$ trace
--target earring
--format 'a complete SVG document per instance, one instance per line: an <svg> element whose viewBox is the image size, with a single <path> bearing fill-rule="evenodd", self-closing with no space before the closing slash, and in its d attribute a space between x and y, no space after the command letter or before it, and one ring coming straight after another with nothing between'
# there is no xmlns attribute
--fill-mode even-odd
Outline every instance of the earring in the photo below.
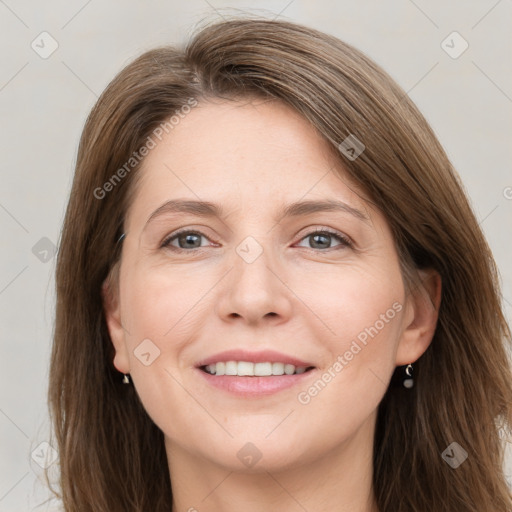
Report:
<svg viewBox="0 0 512 512"><path fill-rule="evenodd" d="M130 384L130 379L129 375L125 374L124 373L123 381L122 379L123 384Z"/></svg>
<svg viewBox="0 0 512 512"><path fill-rule="evenodd" d="M404 387L409 389L413 387L414 383L414 381L412 377L413 369L413 368L412 364L408 364L405 369L405 374L406 376L403 381L403 385Z"/></svg>

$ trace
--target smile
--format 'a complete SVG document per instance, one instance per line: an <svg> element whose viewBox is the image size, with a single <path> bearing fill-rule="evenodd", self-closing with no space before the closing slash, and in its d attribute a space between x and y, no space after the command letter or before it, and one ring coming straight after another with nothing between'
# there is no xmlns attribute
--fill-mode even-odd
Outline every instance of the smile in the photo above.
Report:
<svg viewBox="0 0 512 512"><path fill-rule="evenodd" d="M248 377L246 376L266 377L287 375L302 374L314 367L297 366L290 364L285 364L281 362L259 362L255 363L247 361L227 361L206 365L200 368L211 375L222 376L231 376Z"/></svg>
<svg viewBox="0 0 512 512"><path fill-rule="evenodd" d="M254 352L245 350L235 349L218 353L200 361L196 364L196 369L208 385L218 389L232 396L243 398L260 398L271 395L295 386L304 386L304 380L309 378L311 374L315 373L316 367L309 361L299 359L293 356L271 350L265 350Z"/></svg>

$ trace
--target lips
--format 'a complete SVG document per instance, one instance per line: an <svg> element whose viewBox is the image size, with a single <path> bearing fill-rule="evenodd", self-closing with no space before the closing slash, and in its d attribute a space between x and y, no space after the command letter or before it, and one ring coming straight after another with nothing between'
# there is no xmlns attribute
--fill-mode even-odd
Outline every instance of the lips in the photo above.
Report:
<svg viewBox="0 0 512 512"><path fill-rule="evenodd" d="M292 365L296 367L315 367L311 362L304 361L294 357L271 350L267 350L256 352L251 352L244 350L230 350L228 351L221 352L200 361L196 366L199 367L204 367L221 362L235 361L237 362L241 361L253 363L264 363L268 362L275 363L281 363L285 365Z"/></svg>
<svg viewBox="0 0 512 512"><path fill-rule="evenodd" d="M211 385L232 394L244 397L259 397L269 395L296 385L309 375L315 369L314 365L306 361L274 351L268 350L256 352L250 352L243 350L232 350L219 353L200 361L196 366L200 373L206 380Z"/></svg>

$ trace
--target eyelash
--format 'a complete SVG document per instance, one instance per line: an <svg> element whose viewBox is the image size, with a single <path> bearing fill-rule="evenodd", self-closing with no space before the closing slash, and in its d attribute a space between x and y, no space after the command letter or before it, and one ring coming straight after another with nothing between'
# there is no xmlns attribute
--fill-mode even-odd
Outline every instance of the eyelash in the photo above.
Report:
<svg viewBox="0 0 512 512"><path fill-rule="evenodd" d="M326 228L322 228L310 232L301 238L299 242L312 236L319 234L328 235L337 238L339 242L341 242L340 246L332 247L325 249L306 248L315 251L325 252L342 248L353 248L353 243L349 238L339 232ZM203 249L203 247L188 249L172 246L169 244L174 240L184 233L191 234L204 237L204 238L209 239L208 237L199 231L191 230L185 228L166 237L161 244L160 248L166 248L175 252L191 252ZM211 241L218 243L215 239Z"/></svg>

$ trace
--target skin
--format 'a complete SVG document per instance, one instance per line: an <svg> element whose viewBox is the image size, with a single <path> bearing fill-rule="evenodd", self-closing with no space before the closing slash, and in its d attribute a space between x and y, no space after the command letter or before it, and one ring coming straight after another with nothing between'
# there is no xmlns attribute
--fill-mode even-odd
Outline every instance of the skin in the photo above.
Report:
<svg viewBox="0 0 512 512"><path fill-rule="evenodd" d="M329 146L304 119L282 103L258 100L236 101L214 100L200 103L146 156L133 202L127 212L118 286L104 285L106 319L116 352L114 363L118 371L130 375L148 414L164 433L175 501L173 511L225 512L243 510L376 512L372 483L372 451L377 408L384 395L395 367L416 361L428 347L434 334L441 287L438 274L422 271L425 288L408 292L403 282L398 257L387 220L365 200L364 194L348 180ZM202 358L236 347L253 351L272 349L313 363L315 367L299 385L265 397L245 399L233 396L208 384L195 367ZM299 402L298 393L306 391L348 350L356 337L394 306L401 309L362 348L307 404ZM366 221L346 212L326 211L278 219L280 208L294 201L338 199L368 216ZM177 198L215 202L225 208L222 217L201 217L187 213L166 213L146 223L151 214L166 201ZM201 232L204 236L193 239L201 248L183 248L180 253L159 245L181 227ZM248 264L235 249L247 237L253 237L264 252ZM262 458L252 467L244 465L236 454L250 441ZM150 364L143 364L133 352L145 338L150 340ZM349 247L334 236L316 240L312 235L326 228L339 232L353 242ZM180 248L179 239L174 238L171 247Z"/></svg>

